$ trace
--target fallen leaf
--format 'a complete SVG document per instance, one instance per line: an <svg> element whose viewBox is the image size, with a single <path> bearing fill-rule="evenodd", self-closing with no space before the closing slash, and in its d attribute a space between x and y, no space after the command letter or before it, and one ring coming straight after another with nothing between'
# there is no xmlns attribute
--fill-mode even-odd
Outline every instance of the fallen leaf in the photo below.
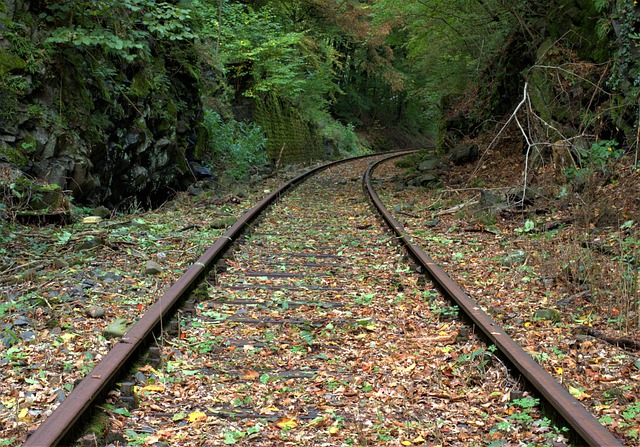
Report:
<svg viewBox="0 0 640 447"><path fill-rule="evenodd" d="M280 428L289 430L294 428L297 426L297 422L292 418L285 417L278 420L276 424L277 424Z"/></svg>
<svg viewBox="0 0 640 447"><path fill-rule="evenodd" d="M146 391L151 393L156 392L164 392L165 388L164 385L161 385L155 384L153 385L149 385L142 388L142 391Z"/></svg>
<svg viewBox="0 0 640 447"><path fill-rule="evenodd" d="M577 400L582 400L591 396L590 395L579 389L572 386L569 386L569 390L570 394L574 396Z"/></svg>
<svg viewBox="0 0 640 447"><path fill-rule="evenodd" d="M161 441L163 437L157 434L153 434L155 435L151 435L145 439L145 444L148 445L153 445Z"/></svg>
<svg viewBox="0 0 640 447"><path fill-rule="evenodd" d="M207 415L202 412L196 411L189 414L188 419L191 423L199 421L206 421L207 419Z"/></svg>
<svg viewBox="0 0 640 447"><path fill-rule="evenodd" d="M186 413L184 412L180 412L175 414L174 414L172 418L172 421L177 421L182 420L186 418Z"/></svg>
<svg viewBox="0 0 640 447"><path fill-rule="evenodd" d="M242 379L247 380L253 380L259 378L260 374L257 372L253 370L248 370L243 373Z"/></svg>
<svg viewBox="0 0 640 447"><path fill-rule="evenodd" d="M77 334L73 333L65 333L61 335L59 337L63 339L63 341L67 342L77 336Z"/></svg>

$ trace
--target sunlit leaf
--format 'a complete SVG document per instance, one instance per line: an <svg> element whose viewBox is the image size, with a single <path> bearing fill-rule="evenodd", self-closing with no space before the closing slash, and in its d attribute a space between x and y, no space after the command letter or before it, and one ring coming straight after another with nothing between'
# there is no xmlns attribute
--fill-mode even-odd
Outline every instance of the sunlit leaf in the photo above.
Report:
<svg viewBox="0 0 640 447"><path fill-rule="evenodd" d="M582 390L574 387L573 386L569 386L569 390L570 394L574 396L577 400L582 400L591 396Z"/></svg>
<svg viewBox="0 0 640 447"><path fill-rule="evenodd" d="M207 415L202 412L197 411L193 412L188 415L188 419L190 423L201 421L206 421L207 419Z"/></svg>
<svg viewBox="0 0 640 447"><path fill-rule="evenodd" d="M152 393L159 392L164 392L165 388L164 385L158 385L154 384L152 385L148 385L142 388L141 391L144 391Z"/></svg>
<svg viewBox="0 0 640 447"><path fill-rule="evenodd" d="M295 419L286 417L278 420L276 424L281 428L287 430L294 429L297 425L297 423Z"/></svg>

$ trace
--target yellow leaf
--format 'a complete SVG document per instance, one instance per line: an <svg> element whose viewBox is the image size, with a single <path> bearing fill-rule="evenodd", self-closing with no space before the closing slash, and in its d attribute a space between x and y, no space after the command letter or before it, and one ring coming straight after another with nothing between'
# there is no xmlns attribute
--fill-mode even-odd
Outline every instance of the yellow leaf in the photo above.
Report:
<svg viewBox="0 0 640 447"><path fill-rule="evenodd" d="M159 385L151 384L153 385L149 385L142 388L142 391L146 391L151 393L156 392L164 392L165 388L163 385Z"/></svg>
<svg viewBox="0 0 640 447"><path fill-rule="evenodd" d="M260 412L261 414L272 413L277 413L279 410L279 408L272 406L271 407L267 407L261 410Z"/></svg>
<svg viewBox="0 0 640 447"><path fill-rule="evenodd" d="M295 419L285 417L277 421L277 425L281 428L289 430L295 428L297 425Z"/></svg>
<svg viewBox="0 0 640 447"><path fill-rule="evenodd" d="M559 367L557 368L556 369L556 373L560 375L564 374L563 373L563 368Z"/></svg>
<svg viewBox="0 0 640 447"><path fill-rule="evenodd" d="M328 433L330 434L334 434L338 433L339 429L337 426L333 425L328 428Z"/></svg>
<svg viewBox="0 0 640 447"><path fill-rule="evenodd" d="M309 423L306 424L307 427L311 426L315 426L325 421L324 417L320 416L313 418Z"/></svg>
<svg viewBox="0 0 640 447"><path fill-rule="evenodd" d="M412 364L405 368L402 368L404 372L408 373L409 372L416 368L416 364L414 363L412 363Z"/></svg>
<svg viewBox="0 0 640 447"><path fill-rule="evenodd" d="M161 375L160 374L155 368L150 365L145 365L138 367L138 371L145 372L151 372L157 375Z"/></svg>
<svg viewBox="0 0 640 447"><path fill-rule="evenodd" d="M28 408L24 408L19 412L18 417L20 420L25 419L28 413Z"/></svg>
<svg viewBox="0 0 640 447"><path fill-rule="evenodd" d="M579 389L572 386L569 386L569 390L570 394L574 396L577 400L582 400L591 396L590 395Z"/></svg>
<svg viewBox="0 0 640 447"><path fill-rule="evenodd" d="M67 342L77 336L77 334L71 333L67 333L60 335L60 338L64 339L62 340L66 342Z"/></svg>
<svg viewBox="0 0 640 447"><path fill-rule="evenodd" d="M403 441L401 441L401 444L404 446L408 446L412 445L412 442L407 440Z"/></svg>
<svg viewBox="0 0 640 447"><path fill-rule="evenodd" d="M419 436L414 439L413 438L413 443L416 444L421 444L425 442L425 440L420 434Z"/></svg>
<svg viewBox="0 0 640 447"><path fill-rule="evenodd" d="M196 411L189 414L188 417L189 422L203 421L207 421L207 417L205 413Z"/></svg>

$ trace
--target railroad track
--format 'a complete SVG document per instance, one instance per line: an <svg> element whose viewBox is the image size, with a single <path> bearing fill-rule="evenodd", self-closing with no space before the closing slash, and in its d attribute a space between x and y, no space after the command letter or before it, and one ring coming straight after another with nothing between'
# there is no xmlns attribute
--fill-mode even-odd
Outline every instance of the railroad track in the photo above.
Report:
<svg viewBox="0 0 640 447"><path fill-rule="evenodd" d="M114 445L470 445L533 443L544 445L590 445L622 445L494 323L423 251L404 236L404 229L383 209L382 216L395 233L383 227L368 200L380 207L369 173L373 162L388 156L352 160L299 177L260 202L225 233L124 336L23 445L27 446L72 445L97 403L109 416L107 441ZM566 429L543 418L537 399L545 401L549 413L560 417ZM409 249L411 261L398 239Z"/></svg>

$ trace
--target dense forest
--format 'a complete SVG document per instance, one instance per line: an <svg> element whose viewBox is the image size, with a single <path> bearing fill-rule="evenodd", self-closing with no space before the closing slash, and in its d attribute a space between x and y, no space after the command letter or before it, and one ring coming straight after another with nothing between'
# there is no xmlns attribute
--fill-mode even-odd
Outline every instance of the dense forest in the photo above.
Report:
<svg viewBox="0 0 640 447"><path fill-rule="evenodd" d="M447 0L370 1L354 0L252 1L208 0L162 1L151 0L61 1L50 0L4 0L0 4L0 214L5 218L18 208L64 207L66 202L121 207L132 202L149 207L205 176L240 180L254 172L287 164L397 148L417 148L437 144L442 154L487 132L497 134L506 122L520 127L520 151L549 158L553 142L562 141L572 152L587 151L600 140L614 141L618 148L631 152L638 149L639 9L633 1L587 0L559 1Z"/></svg>

